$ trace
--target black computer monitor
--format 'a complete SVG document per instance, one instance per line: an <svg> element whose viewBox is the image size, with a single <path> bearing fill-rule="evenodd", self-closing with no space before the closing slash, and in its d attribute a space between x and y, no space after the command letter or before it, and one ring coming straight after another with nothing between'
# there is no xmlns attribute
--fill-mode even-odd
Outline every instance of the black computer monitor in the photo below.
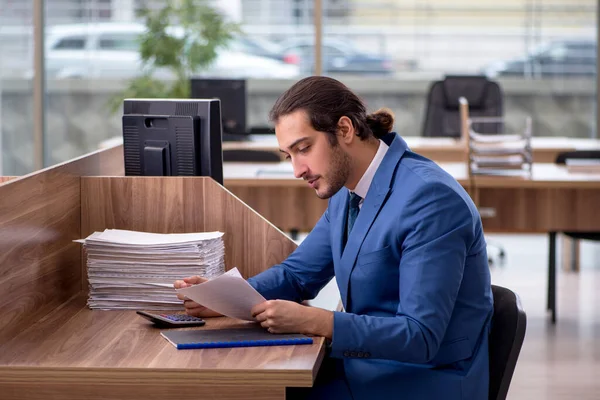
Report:
<svg viewBox="0 0 600 400"><path fill-rule="evenodd" d="M125 99L124 104L124 114L122 119L124 144L125 174L129 176L209 176L223 185L222 137L220 100L214 99Z"/></svg>
<svg viewBox="0 0 600 400"><path fill-rule="evenodd" d="M205 79L195 78L191 80L191 97L203 99L212 98L216 98L221 100L222 110L222 122L224 137L225 141L229 137L240 137L247 134L246 119L246 106L247 100L246 85L246 81L242 79Z"/></svg>

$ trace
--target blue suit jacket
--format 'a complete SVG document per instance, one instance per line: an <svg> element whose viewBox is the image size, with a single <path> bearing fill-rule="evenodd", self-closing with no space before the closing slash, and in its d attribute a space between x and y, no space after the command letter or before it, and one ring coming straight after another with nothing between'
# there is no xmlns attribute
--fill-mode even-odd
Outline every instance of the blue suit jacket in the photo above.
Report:
<svg viewBox="0 0 600 400"><path fill-rule="evenodd" d="M375 175L345 247L342 242L346 220L348 191L345 187L330 199L328 208L310 234L287 260L250 279L250 283L266 298L298 301L314 298L321 288L335 275L346 312L335 312L333 337L330 356L343 359L343 373L354 398L453 399L488 399L488 335L493 308L486 248L480 217L471 199L457 181L433 162L410 151L403 139L393 133L389 149Z"/></svg>

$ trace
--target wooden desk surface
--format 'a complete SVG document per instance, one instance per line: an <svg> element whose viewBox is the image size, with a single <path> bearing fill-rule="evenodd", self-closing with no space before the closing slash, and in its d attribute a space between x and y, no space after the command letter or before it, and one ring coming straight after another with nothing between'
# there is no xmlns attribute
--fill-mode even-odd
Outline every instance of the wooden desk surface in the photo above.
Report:
<svg viewBox="0 0 600 400"><path fill-rule="evenodd" d="M305 181L294 177L292 165L289 161L284 161L280 163L224 163L223 171L224 177L224 186L228 188L237 186L252 187L284 187L293 188L304 187L309 188ZM463 163L444 163L438 164L462 184L466 185L468 181L468 176L466 168Z"/></svg>
<svg viewBox="0 0 600 400"><path fill-rule="evenodd" d="M186 392L184 386L192 384L200 397L210 392L210 388L221 385L243 388L261 398L269 398L269 387L280 394L285 386L311 386L324 353L324 338L314 338L314 345L189 350L178 350L159 335L161 331L132 311L107 311L89 310L85 305L85 297L77 296L10 341L0 346L0 387L20 389L18 384L43 385L62 387L72 386L74 393L87 384L106 394L126 383L131 398L157 398L148 393L147 387L159 392L161 387L169 387L180 395ZM210 329L244 326L244 322L227 318L208 318L205 327L192 329ZM75 393L74 398L84 398L81 393Z"/></svg>
<svg viewBox="0 0 600 400"><path fill-rule="evenodd" d="M225 187L234 186L259 187L308 187L307 183L302 179L295 178L293 174L293 169L291 163L287 161L279 163L224 163L224 181ZM440 166L448 172L460 182L466 184L468 180L468 176L466 168L463 163L441 163Z"/></svg>
<svg viewBox="0 0 600 400"><path fill-rule="evenodd" d="M478 176L474 177L474 184L478 187L529 187L533 188L542 186L546 188L600 188L600 173L577 173L569 172L566 167L550 163L533 163L532 178ZM305 181L294 177L291 163L287 162L279 163L224 163L224 182L226 187L244 186L249 187L275 187L279 186L292 187L308 187ZM440 163L438 164L464 186L469 186L467 167L465 163Z"/></svg>
<svg viewBox="0 0 600 400"><path fill-rule="evenodd" d="M470 194L480 209L486 232L520 232L524 233L558 231L598 231L600 227L600 215L594 211L600 203L600 173L571 173L566 167L547 163L534 163L531 178L477 176L469 180L465 163L440 163L439 165L451 174ZM310 231L327 207L327 201L319 199L311 188L301 179L295 179L289 162L271 164L225 163L224 168L225 186L237 196L274 224L284 230Z"/></svg>
<svg viewBox="0 0 600 400"><path fill-rule="evenodd" d="M407 136L403 137L411 150L424 156L439 162L457 162L466 160L466 154L463 145L457 140L450 138L437 138L414 136ZM600 140L595 139L557 137L533 137L532 144L533 158L535 162L550 163L554 162L558 153L566 151L600 149ZM279 147L274 135L252 135L249 142L223 142L223 149L243 149L264 150L278 152Z"/></svg>
<svg viewBox="0 0 600 400"><path fill-rule="evenodd" d="M474 184L478 189L487 188L537 188L556 189L565 188L588 189L600 189L600 173L576 173L568 171L567 167L549 163L534 163L533 165L531 178L525 177L510 177L476 176L474 179ZM466 174L466 165L462 166Z"/></svg>

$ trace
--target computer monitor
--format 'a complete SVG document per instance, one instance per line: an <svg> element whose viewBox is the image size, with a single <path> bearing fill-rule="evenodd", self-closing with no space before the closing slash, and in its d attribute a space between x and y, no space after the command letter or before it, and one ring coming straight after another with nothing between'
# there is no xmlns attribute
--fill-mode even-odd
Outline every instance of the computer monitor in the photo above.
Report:
<svg viewBox="0 0 600 400"><path fill-rule="evenodd" d="M222 134L220 101L216 99L125 99L124 104L124 114L122 119L124 146L125 176L209 176L223 185L223 168L221 140Z"/></svg>
<svg viewBox="0 0 600 400"><path fill-rule="evenodd" d="M239 137L247 134L246 119L246 106L247 100L246 85L246 81L242 79L205 79L195 78L191 80L191 97L194 99L199 98L203 99L212 98L216 98L221 100L222 110L222 122L224 137L225 141L229 137Z"/></svg>

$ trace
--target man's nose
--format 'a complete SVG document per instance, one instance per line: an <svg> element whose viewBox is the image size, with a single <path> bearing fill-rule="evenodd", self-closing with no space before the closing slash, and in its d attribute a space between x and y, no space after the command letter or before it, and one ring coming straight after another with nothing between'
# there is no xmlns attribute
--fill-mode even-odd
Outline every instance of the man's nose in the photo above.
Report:
<svg viewBox="0 0 600 400"><path fill-rule="evenodd" d="M303 163L292 161L293 165L294 174L295 178L301 178L306 174L308 170L307 166Z"/></svg>

